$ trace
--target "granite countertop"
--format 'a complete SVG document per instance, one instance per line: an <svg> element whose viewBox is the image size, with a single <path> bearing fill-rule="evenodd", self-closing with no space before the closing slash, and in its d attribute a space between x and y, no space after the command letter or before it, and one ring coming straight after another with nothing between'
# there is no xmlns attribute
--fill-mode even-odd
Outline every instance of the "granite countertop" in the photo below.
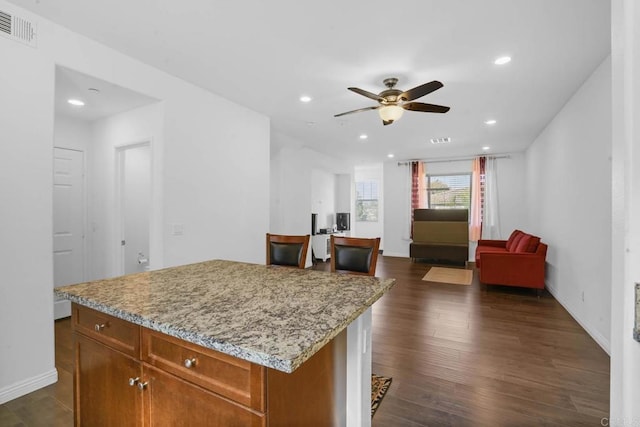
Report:
<svg viewBox="0 0 640 427"><path fill-rule="evenodd" d="M288 373L292 372L337 335L394 285L396 279L388 279L218 260L199 263L56 288L54 292L57 296L154 330L261 365Z"/></svg>

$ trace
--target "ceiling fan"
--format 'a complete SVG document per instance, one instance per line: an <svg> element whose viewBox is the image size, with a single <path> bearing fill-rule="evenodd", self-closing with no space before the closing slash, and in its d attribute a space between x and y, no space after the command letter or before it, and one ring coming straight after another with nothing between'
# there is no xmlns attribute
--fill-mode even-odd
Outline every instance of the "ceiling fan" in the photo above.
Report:
<svg viewBox="0 0 640 427"><path fill-rule="evenodd" d="M437 113L446 113L451 108L445 106L415 102L411 102L417 99L443 87L442 83L438 81L432 81L413 88L404 92L398 89L394 88L398 81L398 78L387 78L382 81L387 88L378 94L369 92L365 90L354 87L347 88L354 92L379 102L379 105L359 109L337 114L333 117L339 117L345 115L363 111L374 110L378 110L379 115L385 125L391 124L402 116L404 110Z"/></svg>

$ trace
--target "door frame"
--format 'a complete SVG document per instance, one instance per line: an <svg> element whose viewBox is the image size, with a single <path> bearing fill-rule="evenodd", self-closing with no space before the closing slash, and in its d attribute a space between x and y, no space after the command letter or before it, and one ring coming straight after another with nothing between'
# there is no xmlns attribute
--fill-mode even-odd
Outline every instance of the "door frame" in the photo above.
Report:
<svg viewBox="0 0 640 427"><path fill-rule="evenodd" d="M52 152L52 160L55 160L55 150L58 149L78 152L82 154L82 200L81 204L82 218L81 222L82 228L82 249L83 253L82 266L82 281L86 281L89 273L90 257L88 249L87 235L88 213L88 199L87 176L87 151L83 149L72 148L54 144ZM67 305L70 309L70 302L54 298L54 319L65 317L68 310Z"/></svg>
<svg viewBox="0 0 640 427"><path fill-rule="evenodd" d="M151 252L151 225L152 221L153 201L154 173L153 148L153 142L151 137L132 142L121 144L114 146L115 184L115 210L114 247L115 275L124 275L124 249L121 243L124 238L124 213L122 204L123 192L123 176L124 170L123 155L128 150L143 147L149 147L149 164L150 168L149 175L149 194L150 198L149 215L149 252ZM151 259L151 253L146 255Z"/></svg>

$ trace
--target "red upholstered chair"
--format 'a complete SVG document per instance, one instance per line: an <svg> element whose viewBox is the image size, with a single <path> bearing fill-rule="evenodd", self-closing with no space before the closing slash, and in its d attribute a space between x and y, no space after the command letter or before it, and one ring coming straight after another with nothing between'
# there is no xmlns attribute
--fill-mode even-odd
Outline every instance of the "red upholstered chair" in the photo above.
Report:
<svg viewBox="0 0 640 427"><path fill-rule="evenodd" d="M347 272L353 274L375 276L377 258L379 250L380 238L362 238L338 237L331 235L331 272Z"/></svg>
<svg viewBox="0 0 640 427"><path fill-rule="evenodd" d="M266 233L266 265L280 265L305 269L306 258L310 237L309 235L279 235Z"/></svg>

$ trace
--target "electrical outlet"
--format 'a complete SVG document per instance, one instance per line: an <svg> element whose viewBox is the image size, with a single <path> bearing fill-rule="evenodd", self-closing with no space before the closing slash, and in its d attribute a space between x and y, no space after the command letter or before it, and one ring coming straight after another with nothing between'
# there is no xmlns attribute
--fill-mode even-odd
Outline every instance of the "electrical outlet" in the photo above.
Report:
<svg viewBox="0 0 640 427"><path fill-rule="evenodd" d="M175 236L183 235L184 229L184 228L183 224L179 223L175 223L173 224L172 225L172 234Z"/></svg>

